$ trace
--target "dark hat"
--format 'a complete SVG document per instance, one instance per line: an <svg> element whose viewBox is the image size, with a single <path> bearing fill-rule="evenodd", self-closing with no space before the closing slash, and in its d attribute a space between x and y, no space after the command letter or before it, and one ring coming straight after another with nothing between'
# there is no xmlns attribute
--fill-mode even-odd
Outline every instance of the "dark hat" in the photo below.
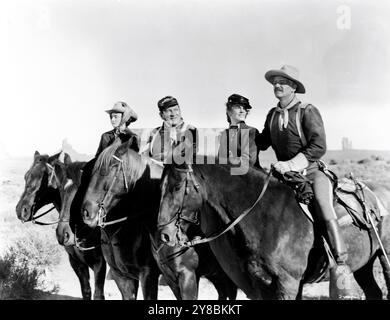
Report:
<svg viewBox="0 0 390 320"><path fill-rule="evenodd" d="M266 80L270 82L272 85L273 79L276 76L281 76L290 80L294 82L297 86L296 93L301 93L301 94L305 93L305 88L303 84L299 81L299 73L298 69L292 66L288 65L284 65L278 70L271 70L267 72L266 72L265 76Z"/></svg>
<svg viewBox="0 0 390 320"><path fill-rule="evenodd" d="M227 106L232 105L239 105L243 106L247 109L251 109L253 107L249 104L249 100L245 97L238 94L232 94L228 99Z"/></svg>
<svg viewBox="0 0 390 320"><path fill-rule="evenodd" d="M174 97L170 96L167 96L158 101L158 107L160 111L162 111L168 108L178 105L178 103L176 99Z"/></svg>
<svg viewBox="0 0 390 320"><path fill-rule="evenodd" d="M128 123L135 122L138 118L137 114L136 113L131 107L127 105L127 103L119 101L115 103L113 107L111 109L104 111L109 114L114 113L122 113L123 115L121 123L125 123L124 122Z"/></svg>

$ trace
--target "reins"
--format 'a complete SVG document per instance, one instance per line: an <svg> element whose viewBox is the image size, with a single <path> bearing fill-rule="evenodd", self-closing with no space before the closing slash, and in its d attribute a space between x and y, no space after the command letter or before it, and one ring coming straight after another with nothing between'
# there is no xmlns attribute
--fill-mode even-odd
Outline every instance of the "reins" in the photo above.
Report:
<svg viewBox="0 0 390 320"><path fill-rule="evenodd" d="M264 195L270 181L272 174L272 167L267 176L262 189L258 197L251 207L250 207L243 212L230 224L222 231L216 235L207 237L205 238L196 238L192 240L183 242L178 244L185 246L193 246L199 244L210 242L218 238L230 230L249 214L256 205L257 205Z"/></svg>
<svg viewBox="0 0 390 320"><path fill-rule="evenodd" d="M204 243L210 242L218 238L229 231L250 213L255 206L257 205L264 195L269 183L271 179L273 169L272 167L267 176L263 186L262 190L253 205L240 214L239 216L222 231L215 235L203 238L197 237L192 240L188 241L179 241L179 245L188 247ZM193 170L191 165L189 165L188 169L175 168L175 170L187 173L186 181L185 192L183 196L182 204L178 211L169 222L163 224L159 224L157 228L161 228L171 223L176 220L175 224L178 229L178 233L180 230L179 223L180 219L190 222L194 222L190 219L181 217L181 213L183 209L185 195L188 193L187 186L187 182L189 178L193 181L194 186L197 192L199 192L199 185L196 180L194 176Z"/></svg>
<svg viewBox="0 0 390 320"><path fill-rule="evenodd" d="M33 224L42 225L46 226L47 225L51 225L56 224L60 221L59 220L52 222L43 222L37 221L37 219L45 215L50 212L55 208L54 204L51 208L46 211L42 213L37 216L33 216L31 220L31 221Z"/></svg>

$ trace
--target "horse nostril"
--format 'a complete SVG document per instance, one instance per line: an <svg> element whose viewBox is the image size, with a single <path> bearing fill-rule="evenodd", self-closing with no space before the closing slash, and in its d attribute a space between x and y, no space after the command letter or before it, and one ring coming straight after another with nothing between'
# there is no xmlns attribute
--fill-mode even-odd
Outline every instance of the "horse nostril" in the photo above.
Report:
<svg viewBox="0 0 390 320"><path fill-rule="evenodd" d="M161 235L161 240L165 243L170 242L169 236L167 234L163 233Z"/></svg>
<svg viewBox="0 0 390 320"><path fill-rule="evenodd" d="M89 214L88 210L84 209L83 212L83 214L85 218L89 218Z"/></svg>
<svg viewBox="0 0 390 320"><path fill-rule="evenodd" d="M27 221L29 217L29 213L26 207L24 206L23 205L21 212L21 216L22 220L21 218L22 222L23 222Z"/></svg>
<svg viewBox="0 0 390 320"><path fill-rule="evenodd" d="M68 232L65 232L64 235L64 242L67 242L69 240L70 236Z"/></svg>

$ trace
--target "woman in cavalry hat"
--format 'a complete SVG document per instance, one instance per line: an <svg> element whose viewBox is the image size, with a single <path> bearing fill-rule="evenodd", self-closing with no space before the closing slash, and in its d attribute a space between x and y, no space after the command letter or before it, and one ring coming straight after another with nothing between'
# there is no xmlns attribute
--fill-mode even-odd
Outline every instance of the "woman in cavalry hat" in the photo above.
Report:
<svg viewBox="0 0 390 320"><path fill-rule="evenodd" d="M102 134L98 149L96 153L95 157L98 157L101 152L107 147L112 144L117 137L123 142L131 140L131 148L138 152L139 150L139 139L138 135L131 131L128 127L131 123L136 121L138 117L134 110L130 107L124 102L119 101L115 103L111 109L104 111L109 114L111 123L113 127L113 130L108 131Z"/></svg>
<svg viewBox="0 0 390 320"><path fill-rule="evenodd" d="M247 98L238 94L233 94L228 97L226 105L226 117L230 127L221 132L219 139L218 159L220 163L228 163L234 165L241 165L243 169L244 161L250 162L248 165L260 168L258 154L259 156L259 149L257 145L257 142L259 138L259 132L256 128L249 126L245 123L247 116L252 108ZM247 170L242 172L243 175Z"/></svg>
<svg viewBox="0 0 390 320"><path fill-rule="evenodd" d="M324 125L319 110L311 104L301 102L296 95L296 93L304 94L306 90L299 78L299 72L294 66L284 65L281 69L271 70L265 73L265 79L272 84L275 97L279 100L277 106L271 109L267 115L264 127L260 135L260 149L265 150L271 146L275 152L278 161L273 168L281 174L291 171L299 172L307 177L312 183L314 195L314 221L323 229L324 235L331 248L332 253L336 261L336 266L330 269L330 289L335 290L338 298L351 298L352 273L346 262L348 257L347 249L341 232L333 206L333 193L330 180L320 168L319 160L323 157L326 151L326 139Z"/></svg>

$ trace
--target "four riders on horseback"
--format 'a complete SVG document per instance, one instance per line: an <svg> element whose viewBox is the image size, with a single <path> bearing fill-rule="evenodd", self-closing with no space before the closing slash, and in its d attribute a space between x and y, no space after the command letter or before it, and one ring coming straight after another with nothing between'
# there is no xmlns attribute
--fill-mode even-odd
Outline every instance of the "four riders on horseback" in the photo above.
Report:
<svg viewBox="0 0 390 320"><path fill-rule="evenodd" d="M326 152L326 141L324 125L319 110L311 104L302 103L295 94L305 94L305 86L299 81L298 70L291 66L285 65L281 69L268 71L265 75L266 80L272 84L275 96L279 101L276 107L272 108L267 115L261 134L256 128L248 126L245 122L247 116L252 107L247 98L237 94L230 95L226 104L226 113L229 127L222 132L219 138L218 163L228 163L234 166L245 164L255 168L260 168L259 157L259 151L268 149L271 145L276 155L277 161L273 166L273 171L282 176L290 172L294 172L310 181L314 195L312 205L315 224L324 228L324 234L337 265L331 269L331 282L344 284L340 289L340 297L346 297L350 296L351 271L346 262L348 255L333 206L332 184L322 169L320 160ZM167 96L158 101L159 114L163 121L162 125L152 130L145 146L140 150L139 138L135 133L128 129L129 124L137 120L137 115L125 102L116 102L112 109L106 111L109 115L114 129L103 134L97 151L96 157L118 137L123 142L131 140L130 147L140 153L148 156L161 164L173 163L172 157L175 147L181 145L181 150L190 151L194 161L198 148L198 133L195 127L184 122L178 102L173 96Z"/></svg>

